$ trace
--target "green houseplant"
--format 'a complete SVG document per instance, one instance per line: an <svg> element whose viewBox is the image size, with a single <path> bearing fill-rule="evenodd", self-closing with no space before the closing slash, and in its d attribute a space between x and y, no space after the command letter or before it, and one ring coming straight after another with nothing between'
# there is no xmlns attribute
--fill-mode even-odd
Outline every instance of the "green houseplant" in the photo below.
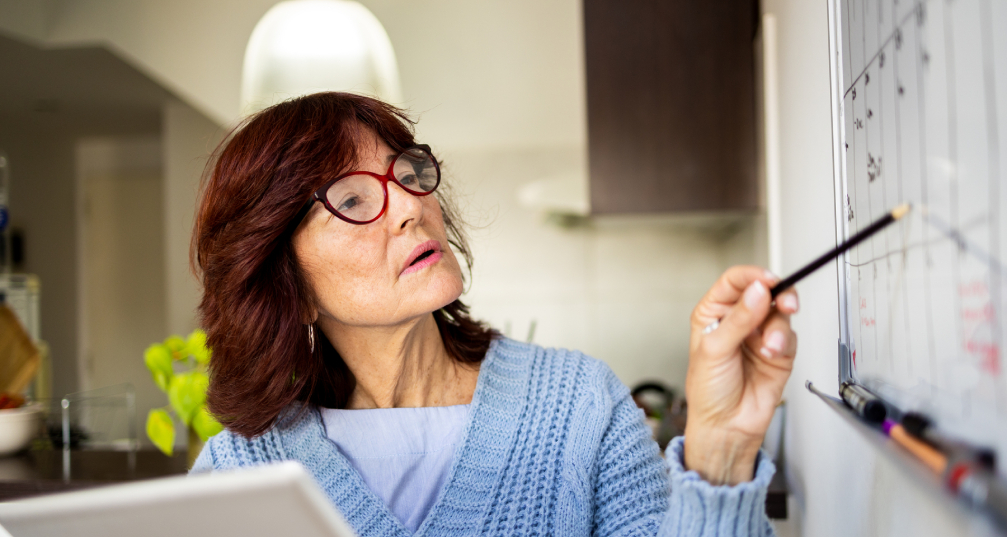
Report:
<svg viewBox="0 0 1007 537"><path fill-rule="evenodd" d="M153 409L147 414L146 431L151 442L167 455L172 455L175 439L175 425L172 414L181 421L188 431L189 462L191 466L203 443L224 428L208 411L205 403L208 384L207 366L212 352L206 345L206 333L197 329L186 338L176 335L170 336L162 342L151 344L144 353L145 364L157 386L168 395L169 404L164 407Z"/></svg>

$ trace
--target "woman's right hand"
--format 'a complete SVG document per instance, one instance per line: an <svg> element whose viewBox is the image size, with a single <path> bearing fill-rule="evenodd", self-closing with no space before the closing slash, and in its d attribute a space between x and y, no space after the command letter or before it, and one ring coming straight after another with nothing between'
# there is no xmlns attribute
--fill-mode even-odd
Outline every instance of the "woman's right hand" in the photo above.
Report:
<svg viewBox="0 0 1007 537"><path fill-rule="evenodd" d="M691 320L690 359L686 383L688 414L685 436L684 462L687 469L696 471L709 483L733 485L753 478L755 459L791 371L796 352L797 338L790 326L790 315L798 311L798 298L794 288L783 292L776 299L776 308L772 307L769 289L778 283L778 278L762 268L754 266L737 266L725 272L694 309ZM720 326L707 333L706 328L718 321Z"/></svg>

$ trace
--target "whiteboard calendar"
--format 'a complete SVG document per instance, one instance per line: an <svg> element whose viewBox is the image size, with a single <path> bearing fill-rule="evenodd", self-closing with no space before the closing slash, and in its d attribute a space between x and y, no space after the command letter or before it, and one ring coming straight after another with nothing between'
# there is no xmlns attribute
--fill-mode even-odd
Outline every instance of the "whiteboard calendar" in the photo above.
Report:
<svg viewBox="0 0 1007 537"><path fill-rule="evenodd" d="M1002 261L1007 253L1007 72L1007 0L836 0L833 21L833 75L836 124L837 225L843 240L905 201L914 205L908 216L840 257L841 333L849 352L849 375L902 407L928 412L950 433L998 448L1001 460L1007 459L1007 364L1003 353L1007 321L1006 268Z"/></svg>

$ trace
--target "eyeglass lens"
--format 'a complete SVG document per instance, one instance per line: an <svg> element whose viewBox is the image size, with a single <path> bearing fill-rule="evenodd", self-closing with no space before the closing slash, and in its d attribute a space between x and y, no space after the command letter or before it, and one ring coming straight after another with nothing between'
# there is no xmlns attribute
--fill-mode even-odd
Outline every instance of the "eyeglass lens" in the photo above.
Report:
<svg viewBox="0 0 1007 537"><path fill-rule="evenodd" d="M368 174L351 174L337 181L328 188L326 196L329 205L342 216L357 222L366 222L376 219L380 214L385 202L385 194L381 180ZM392 176L404 189L415 195L427 195L439 185L439 173L437 165L432 156L422 149L414 148L399 155L392 166Z"/></svg>
<svg viewBox="0 0 1007 537"><path fill-rule="evenodd" d="M425 194L431 192L437 187L439 180L439 173L438 168L432 156L421 149L413 148L399 155L395 161L392 174L399 183L406 189L417 194Z"/></svg>

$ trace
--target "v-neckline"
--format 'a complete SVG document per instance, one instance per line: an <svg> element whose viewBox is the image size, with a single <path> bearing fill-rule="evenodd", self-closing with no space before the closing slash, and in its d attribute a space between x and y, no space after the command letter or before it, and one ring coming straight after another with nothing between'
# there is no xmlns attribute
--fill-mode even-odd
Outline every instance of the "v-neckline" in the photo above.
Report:
<svg viewBox="0 0 1007 537"><path fill-rule="evenodd" d="M481 365L467 420L455 451L450 469L438 496L415 534L411 533L369 486L326 434L319 409L313 408L292 428L304 430L278 437L288 453L304 454L297 459L310 471L330 499L348 520L359 514L371 519L368 527L381 526L394 530L395 535L422 537L439 535L438 521L454 512L471 518L474 510L480 512L473 520L482 521L490 506L491 499L499 485L500 474L508 461L507 455L516 436L527 399L528 368L513 361L529 360L527 351L509 352L501 348L521 343L499 339L493 341ZM463 507L455 498L460 490L481 490L480 501ZM359 500L361 494L365 502L348 503L349 497ZM359 513L362 508L371 513ZM493 484L487 491L487 482Z"/></svg>

